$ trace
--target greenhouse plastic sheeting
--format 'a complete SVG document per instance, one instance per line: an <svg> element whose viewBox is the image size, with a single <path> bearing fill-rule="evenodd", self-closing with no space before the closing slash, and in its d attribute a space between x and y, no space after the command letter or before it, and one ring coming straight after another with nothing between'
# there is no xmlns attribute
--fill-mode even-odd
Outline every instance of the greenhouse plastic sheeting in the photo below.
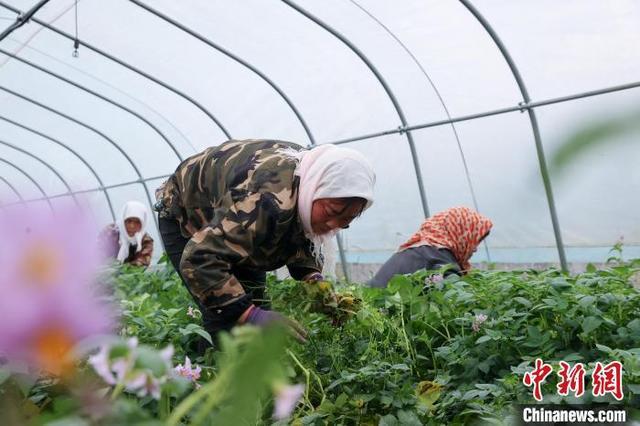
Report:
<svg viewBox="0 0 640 426"><path fill-rule="evenodd" d="M403 121L384 87L360 56L334 35L283 1L148 0L147 5L194 31L231 55L226 55L128 0L51 0L34 17L74 36L96 47L186 94L207 110L224 128L188 100L81 45L75 58L73 42L32 21L18 29L0 43L0 48L115 102L119 107L19 60L0 54L0 157L0 190L4 204L20 201L13 188L26 200L64 194L68 190L54 168L74 191L131 183L106 190L116 214L129 198L147 202L160 182L175 169L180 159L227 139L225 131L235 138L277 138L308 146L398 129ZM518 105L524 99L504 58L487 31L460 1L307 0L294 2L347 39L384 79L409 125L429 123ZM494 231L473 259L503 262L558 262L558 253L529 115L518 111L412 131L430 214L458 204L477 208L494 221ZM500 37L520 72L533 102L640 81L640 57L633 54L640 43L640 3L633 1L482 1L471 2ZM638 143L631 138L593 150L571 162L564 173L551 175L559 223L569 262L604 261L608 249L623 236L628 255L640 254ZM347 144L369 156L377 171L376 203L343 236L350 262L381 262L418 228L424 216L407 134L392 134ZM549 158L570 135L589 124L637 109L640 89L631 89L536 108L542 145ZM113 220L104 193L81 194L102 224ZM0 27L7 28L17 17L11 10L0 6ZM4 0L10 6L26 12L35 1ZM150 179L144 188L138 179Z"/></svg>

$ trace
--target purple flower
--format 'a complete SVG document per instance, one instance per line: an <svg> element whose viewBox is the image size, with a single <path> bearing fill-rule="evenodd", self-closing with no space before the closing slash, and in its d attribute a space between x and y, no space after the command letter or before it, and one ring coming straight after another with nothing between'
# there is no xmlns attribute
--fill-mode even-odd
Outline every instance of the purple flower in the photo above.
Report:
<svg viewBox="0 0 640 426"><path fill-rule="evenodd" d="M477 314L472 325L472 327L473 331L477 333L478 332L480 331L480 326L488 319L487 315L483 314Z"/></svg>
<svg viewBox="0 0 640 426"><path fill-rule="evenodd" d="M191 360L186 356L184 366L180 364L174 368L174 372L179 376L184 377L188 379L193 382L195 382L200 378L201 370L200 366L196 365L196 368L192 368Z"/></svg>
<svg viewBox="0 0 640 426"><path fill-rule="evenodd" d="M18 213L12 212L4 213L0 219L0 299L0 310L2 317L0 324L0 351L12 359L24 361L55 374L67 373L73 364L72 348L81 340L91 335L109 332L113 326L113 311L98 301L94 286L95 273L100 261L95 241L96 232L86 216L80 210L67 208L57 210L55 216L49 211L31 207Z"/></svg>
<svg viewBox="0 0 640 426"><path fill-rule="evenodd" d="M133 393L140 397L150 395L156 399L160 399L161 393L161 386L168 380L168 375L171 370L171 361L173 354L173 347L170 345L158 352L145 347L139 347L136 338L130 338L125 345L117 345L116 357L112 355L114 346L108 345L103 345L97 354L89 358L89 363L100 377L109 385L122 385L126 391ZM144 359L148 359L150 355L160 362L163 367L160 371L154 371L148 366L144 366ZM141 355L144 350L144 358Z"/></svg>
<svg viewBox="0 0 640 426"><path fill-rule="evenodd" d="M305 386L301 384L294 385L283 386L276 390L275 406L273 416L274 419L281 420L288 418L290 416L301 397L304 391Z"/></svg>
<svg viewBox="0 0 640 426"><path fill-rule="evenodd" d="M443 281L444 277L440 274L434 274L427 277L425 279L425 285L427 286L439 283Z"/></svg>

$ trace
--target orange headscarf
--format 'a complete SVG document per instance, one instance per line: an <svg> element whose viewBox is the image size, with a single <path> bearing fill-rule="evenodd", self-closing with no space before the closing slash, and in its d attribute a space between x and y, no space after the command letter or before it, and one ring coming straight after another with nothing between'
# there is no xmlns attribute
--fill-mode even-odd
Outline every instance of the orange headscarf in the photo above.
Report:
<svg viewBox="0 0 640 426"><path fill-rule="evenodd" d="M463 271L471 270L469 260L480 243L481 239L490 231L493 225L489 219L466 207L454 207L439 213L425 220L418 231L406 242L400 246L399 250L426 245L449 249L453 254Z"/></svg>

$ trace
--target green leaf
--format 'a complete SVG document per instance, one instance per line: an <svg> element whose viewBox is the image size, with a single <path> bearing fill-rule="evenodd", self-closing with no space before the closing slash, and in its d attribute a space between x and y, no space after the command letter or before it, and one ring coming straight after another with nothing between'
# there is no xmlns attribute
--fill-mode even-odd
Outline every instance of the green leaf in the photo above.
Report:
<svg viewBox="0 0 640 426"><path fill-rule="evenodd" d="M593 149L595 147L609 143L624 140L621 136L628 135L637 135L640 130L640 112L634 112L623 116L607 119L588 126L578 131L565 142L560 147L556 152L552 155L549 168L551 173L557 172L563 169L578 156Z"/></svg>
<svg viewBox="0 0 640 426"><path fill-rule="evenodd" d="M136 356L134 364L134 368L139 369L149 369L155 377L160 377L167 373L167 367L165 362L160 355L158 351L147 347L142 346L135 349Z"/></svg>
<svg viewBox="0 0 640 426"><path fill-rule="evenodd" d="M398 421L395 416L391 415L393 414L389 414L382 417L381 417L379 421L378 426L397 426L399 425Z"/></svg>
<svg viewBox="0 0 640 426"><path fill-rule="evenodd" d="M581 300L577 303L583 308L586 308L593 305L596 301L595 297L591 296L592 295L588 295L584 297L580 299Z"/></svg>
<svg viewBox="0 0 640 426"><path fill-rule="evenodd" d="M636 395L640 395L640 385L638 384L628 384L627 387L629 391Z"/></svg>
<svg viewBox="0 0 640 426"><path fill-rule="evenodd" d="M513 300L519 303L528 308L532 306L532 304L530 301L523 297L519 296L515 297L514 296Z"/></svg>
<svg viewBox="0 0 640 426"><path fill-rule="evenodd" d="M593 316L589 316L584 319L582 323L582 328L584 332L584 333L588 334L595 330L596 329L601 325L603 321L602 320L598 318Z"/></svg>
<svg viewBox="0 0 640 426"><path fill-rule="evenodd" d="M491 340L493 339L489 336L486 335L482 336L476 340L476 344L480 344Z"/></svg>
<svg viewBox="0 0 640 426"><path fill-rule="evenodd" d="M423 424L415 413L407 410L399 410L397 413L397 418L400 425L407 426L421 426Z"/></svg>

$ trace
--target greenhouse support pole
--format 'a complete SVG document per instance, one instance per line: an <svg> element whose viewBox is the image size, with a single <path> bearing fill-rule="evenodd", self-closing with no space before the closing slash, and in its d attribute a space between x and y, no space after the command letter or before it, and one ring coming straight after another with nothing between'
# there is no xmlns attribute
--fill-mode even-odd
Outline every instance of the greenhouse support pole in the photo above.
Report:
<svg viewBox="0 0 640 426"><path fill-rule="evenodd" d="M51 136L8 118L0 114L0 120L7 122L50 141L64 148L65 149L81 161L90 171L96 179L100 187L104 189L104 183L95 170L86 159L85 159L76 151L64 143L56 139ZM115 213L111 199L107 191L103 189L104 194L112 217L115 223L116 219Z"/></svg>
<svg viewBox="0 0 640 426"><path fill-rule="evenodd" d="M25 204L24 199L20 193L9 181L2 176L0 176L0 180L6 184L15 194L18 198L21 204Z"/></svg>
<svg viewBox="0 0 640 426"><path fill-rule="evenodd" d="M138 184L145 182L152 181L150 180L165 179L171 175L163 175L142 179L143 180L138 179L131 181L123 182L115 184L107 185L103 187L93 188L73 191L74 194L85 194L93 192L97 192L109 189ZM49 195L45 197L25 200L26 203L40 201L47 199L53 199L62 197L70 195L67 193L61 194ZM4 205L11 205L17 203L10 203Z"/></svg>
<svg viewBox="0 0 640 426"><path fill-rule="evenodd" d="M347 263L346 256L344 250L342 235L339 231L336 235L337 244L338 246L340 259L343 271L344 277L347 283L351 281Z"/></svg>
<svg viewBox="0 0 640 426"><path fill-rule="evenodd" d="M66 83L76 88L92 95L128 113L132 115L145 123L153 129L169 146L180 162L184 159L170 140L152 123L140 114L117 102L86 87L64 77L39 65L0 48L0 53L10 57L22 63L40 71L50 76Z"/></svg>
<svg viewBox="0 0 640 426"><path fill-rule="evenodd" d="M14 23L4 30L0 35L0 42L8 36L14 31L27 23L39 9L45 5L50 0L42 0L29 10L27 12L19 14Z"/></svg>
<svg viewBox="0 0 640 426"><path fill-rule="evenodd" d="M203 106L191 97L174 87L160 80L124 61L98 48L59 29L43 21L32 17L32 21L53 32L73 42L77 41L82 46L105 58L110 60L141 76L168 90L189 102L209 117L224 134L229 139L233 138L230 134L217 118ZM0 0L0 6L1 6L15 13L22 14L23 12L7 3Z"/></svg>
<svg viewBox="0 0 640 426"><path fill-rule="evenodd" d="M410 131L419 130L466 121L520 111L521 112L526 108L534 108L556 104L570 101L585 98L638 88L640 88L640 81L631 83L620 85L559 97L525 103L521 103L516 106L502 108L453 118L408 126L404 129L392 129L343 139L329 142L324 142L338 145L380 137L393 134L398 134L404 131Z"/></svg>
<svg viewBox="0 0 640 426"><path fill-rule="evenodd" d="M547 198L554 233L561 267L564 272L568 271L566 259L559 222L557 215L554 199L543 147L542 144L536 115L534 109L528 106L530 98L523 79L515 63L509 54L508 50L490 24L476 8L471 4L469 0L459 0L478 21L484 28L497 46L508 65L516 81L524 100L522 108L527 110L530 120L534 137L540 171Z"/></svg>
<svg viewBox="0 0 640 426"><path fill-rule="evenodd" d="M5 159L0 157L0 162L4 163L14 168L24 175L28 180L32 182L37 189L41 192L44 198L43 198L48 204L51 210L54 211L53 206L45 191L44 190L33 177L26 172L21 168L13 163ZM6 206L11 204L5 204Z"/></svg>
<svg viewBox="0 0 640 426"><path fill-rule="evenodd" d="M28 156L34 159L43 165L51 171L62 183L67 189L68 193L72 198L77 207L79 203L73 191L68 183L60 173L52 166L48 162L33 154L28 151L21 148L15 145L2 140L0 140L0 144L11 148Z"/></svg>
<svg viewBox="0 0 640 426"><path fill-rule="evenodd" d="M16 92L1 85L0 86L0 90L4 91L28 102L63 118L89 130L104 139L118 150L124 157L131 166L143 186L146 197L152 212L153 210L153 203L150 197L148 188L138 168L126 151L114 141L99 130L50 106L45 105L25 95ZM152 214L157 229L158 227L157 216Z"/></svg>
<svg viewBox="0 0 640 426"><path fill-rule="evenodd" d="M430 216L428 206L421 170L413 138L411 132L403 130L407 124L403 111L394 94L382 76L373 64L350 40L333 28L293 2L289 0L281 0L287 5L318 25L338 39L360 58L373 74L382 86L387 95L391 101L399 117L402 124L400 133L406 133L417 180L420 197L425 218Z"/></svg>

